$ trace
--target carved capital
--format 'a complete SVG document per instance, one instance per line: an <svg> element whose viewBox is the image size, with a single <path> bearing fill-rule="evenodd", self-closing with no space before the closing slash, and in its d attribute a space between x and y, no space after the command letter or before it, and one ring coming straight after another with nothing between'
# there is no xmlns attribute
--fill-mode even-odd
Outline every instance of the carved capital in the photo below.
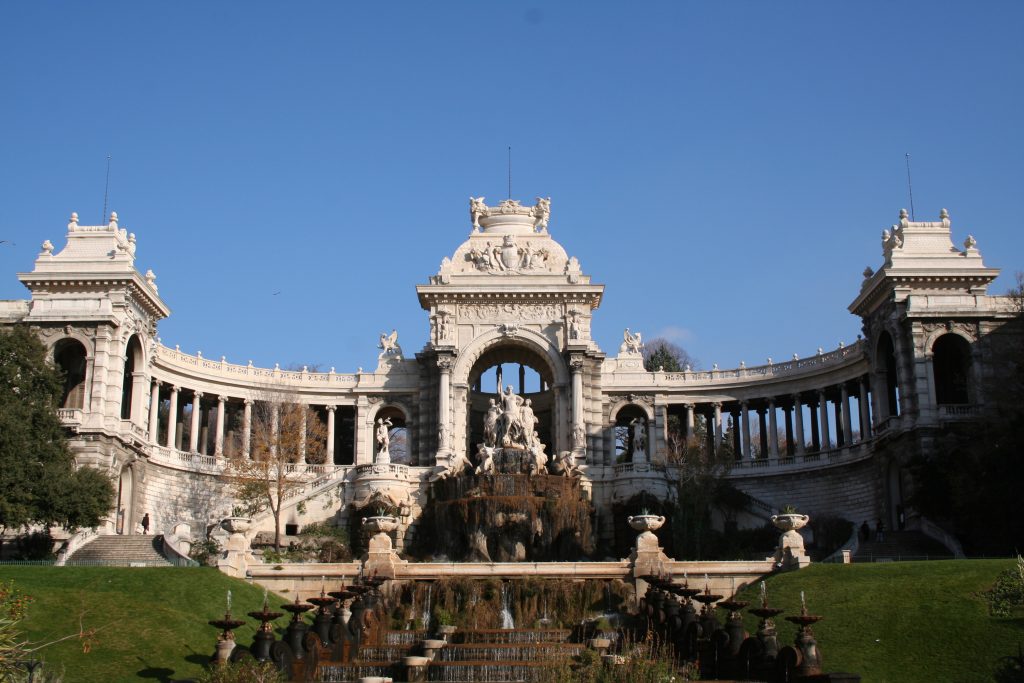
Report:
<svg viewBox="0 0 1024 683"><path fill-rule="evenodd" d="M250 398L246 398L243 402L245 406L250 407L256 402L254 400Z"/></svg>
<svg viewBox="0 0 1024 683"><path fill-rule="evenodd" d="M436 360L437 366L441 372L450 372L453 368L455 364L455 359L450 356L438 356Z"/></svg>
<svg viewBox="0 0 1024 683"><path fill-rule="evenodd" d="M203 392L199 391L194 391L194 401L198 401L204 396Z"/></svg>
<svg viewBox="0 0 1024 683"><path fill-rule="evenodd" d="M569 361L569 365L573 373L580 372L585 366L585 360L584 356L580 355L571 355Z"/></svg>
<svg viewBox="0 0 1024 683"><path fill-rule="evenodd" d="M228 396L220 395L218 395L217 398L218 403L225 403L229 398Z"/></svg>
<svg viewBox="0 0 1024 683"><path fill-rule="evenodd" d="M327 405L325 407L328 412L332 413L336 411L337 407L336 405Z"/></svg>

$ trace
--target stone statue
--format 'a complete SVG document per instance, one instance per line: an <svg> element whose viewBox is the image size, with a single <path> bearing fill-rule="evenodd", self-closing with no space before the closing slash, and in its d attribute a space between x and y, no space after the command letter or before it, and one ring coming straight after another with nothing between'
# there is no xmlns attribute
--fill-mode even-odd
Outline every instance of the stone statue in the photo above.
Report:
<svg viewBox="0 0 1024 683"><path fill-rule="evenodd" d="M576 425L573 430L573 443L574 449L586 449L586 434L583 425Z"/></svg>
<svg viewBox="0 0 1024 683"><path fill-rule="evenodd" d="M477 459L479 463L473 472L476 474L483 474L494 473L495 469L494 459L493 458L495 449L481 444L478 447Z"/></svg>
<svg viewBox="0 0 1024 683"><path fill-rule="evenodd" d="M573 451L562 451L558 456L552 460L551 468L554 474L568 477L577 475L580 473L575 461L575 457Z"/></svg>
<svg viewBox="0 0 1024 683"><path fill-rule="evenodd" d="M569 320L568 327L570 340L576 340L580 339L580 326L578 318L578 312L574 310L569 312Z"/></svg>
<svg viewBox="0 0 1024 683"><path fill-rule="evenodd" d="M450 431L447 425L441 424L438 430L438 445L439 449L445 449L450 447Z"/></svg>
<svg viewBox="0 0 1024 683"><path fill-rule="evenodd" d="M523 426L521 414L522 398L514 393L512 386L508 385L505 392L501 395L502 411L502 437L501 442L503 447L519 446L524 448L528 446L527 437Z"/></svg>
<svg viewBox="0 0 1024 683"><path fill-rule="evenodd" d="M635 335L631 333L629 328L625 328L623 337L624 341L620 347L620 353L635 355L641 355L644 346L642 342L642 336L639 331Z"/></svg>
<svg viewBox="0 0 1024 683"><path fill-rule="evenodd" d="M527 446L530 447L540 443L536 440L538 436L534 429L537 423L537 419L534 413L531 405L533 400L527 398L522 407L521 420L523 431L527 441Z"/></svg>
<svg viewBox="0 0 1024 683"><path fill-rule="evenodd" d="M484 441L486 446L493 447L496 445L498 439L499 421L501 417L501 410L497 406L494 399L492 397L484 421Z"/></svg>
<svg viewBox="0 0 1024 683"><path fill-rule="evenodd" d="M449 319L450 315L447 311L439 310L435 316L435 324L436 342L440 343L449 339L451 331Z"/></svg>
<svg viewBox="0 0 1024 683"><path fill-rule="evenodd" d="M632 458L633 462L646 462L646 452L647 442L646 421L642 418L637 417L630 422L632 438Z"/></svg>
<svg viewBox="0 0 1024 683"><path fill-rule="evenodd" d="M545 472L547 464L549 459L547 455L544 451L546 447L540 441L539 434L533 431L531 439L532 445L529 450L533 458L530 473L537 474Z"/></svg>
<svg viewBox="0 0 1024 683"><path fill-rule="evenodd" d="M550 210L551 202L550 197L546 198L537 197L536 200L537 203L533 209L532 214L535 219L535 230L543 232L547 231L550 214Z"/></svg>
<svg viewBox="0 0 1024 683"><path fill-rule="evenodd" d="M381 332L378 348L382 349L381 357L391 355L401 357L401 349L397 341L397 332L394 328L389 336Z"/></svg>
<svg viewBox="0 0 1024 683"><path fill-rule="evenodd" d="M447 465L438 472L430 477L429 481L433 482L453 477L460 476L470 464L464 455L455 453L450 453L448 457Z"/></svg>
<svg viewBox="0 0 1024 683"><path fill-rule="evenodd" d="M377 418L376 439L378 449L375 459L375 463L384 464L390 463L389 444L389 431L392 425L390 418Z"/></svg>
<svg viewBox="0 0 1024 683"><path fill-rule="evenodd" d="M481 217L485 217L489 215L489 210L484 201L484 197L475 198L470 196L470 212L472 224L474 232L478 231L480 227L479 220Z"/></svg>

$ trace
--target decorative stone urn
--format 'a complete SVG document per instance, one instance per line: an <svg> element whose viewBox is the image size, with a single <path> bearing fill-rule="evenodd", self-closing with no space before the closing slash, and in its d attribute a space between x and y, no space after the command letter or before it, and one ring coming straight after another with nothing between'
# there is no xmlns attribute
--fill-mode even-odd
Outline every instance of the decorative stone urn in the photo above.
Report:
<svg viewBox="0 0 1024 683"><path fill-rule="evenodd" d="M252 520L247 517L228 517L221 521L222 528L232 534L248 532L252 525Z"/></svg>
<svg viewBox="0 0 1024 683"><path fill-rule="evenodd" d="M252 527L252 520L247 517L237 517L233 516L223 519L220 524L222 528L231 533L225 545L225 553L218 561L218 567L227 574L238 577L244 577L248 566L253 560L249 539L246 534Z"/></svg>
<svg viewBox="0 0 1024 683"><path fill-rule="evenodd" d="M369 532L374 534L389 533L398 528L398 520L395 516L382 515L363 518L362 526Z"/></svg>
<svg viewBox="0 0 1024 683"><path fill-rule="evenodd" d="M779 539L779 544L772 559L781 567L787 564L795 564L800 567L808 564L810 560L805 551L804 540L798 530L806 526L809 521L809 515L793 513L783 513L771 517L772 523L783 532Z"/></svg>
<svg viewBox="0 0 1024 683"><path fill-rule="evenodd" d="M641 532L640 536L646 538L654 536L653 531L660 529L664 524L667 519L663 516L648 514L640 514L642 515L629 516L627 520L630 526L636 531Z"/></svg>

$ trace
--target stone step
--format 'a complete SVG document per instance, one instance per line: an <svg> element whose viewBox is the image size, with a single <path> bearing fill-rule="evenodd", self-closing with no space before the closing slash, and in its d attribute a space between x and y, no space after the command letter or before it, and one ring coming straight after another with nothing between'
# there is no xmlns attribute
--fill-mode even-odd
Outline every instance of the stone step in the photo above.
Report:
<svg viewBox="0 0 1024 683"><path fill-rule="evenodd" d="M952 557L953 553L938 542L919 531L896 531L885 533L884 541L871 540L860 542L857 554L853 557L854 561L876 561L880 559L919 559L943 557Z"/></svg>
<svg viewBox="0 0 1024 683"><path fill-rule="evenodd" d="M161 551L163 540L163 536L147 535L133 535L127 536L107 535L99 536L76 551L68 560L69 564L82 563L92 563L110 565L125 565L140 564L162 566L168 566L172 564L166 560Z"/></svg>

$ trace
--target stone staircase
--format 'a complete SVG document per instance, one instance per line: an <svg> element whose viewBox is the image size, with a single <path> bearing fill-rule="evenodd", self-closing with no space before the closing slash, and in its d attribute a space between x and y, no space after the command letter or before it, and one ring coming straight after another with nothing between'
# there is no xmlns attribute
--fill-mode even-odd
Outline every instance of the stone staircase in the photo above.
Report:
<svg viewBox="0 0 1024 683"><path fill-rule="evenodd" d="M67 561L68 565L128 566L132 567L153 566L172 566L162 553L163 537L154 535L101 535L86 544L73 553Z"/></svg>
<svg viewBox="0 0 1024 683"><path fill-rule="evenodd" d="M938 542L919 531L887 531L884 535L884 541L875 541L872 533L872 539L860 542L857 554L853 558L853 562L876 562L936 559L950 559L954 557L954 553Z"/></svg>

